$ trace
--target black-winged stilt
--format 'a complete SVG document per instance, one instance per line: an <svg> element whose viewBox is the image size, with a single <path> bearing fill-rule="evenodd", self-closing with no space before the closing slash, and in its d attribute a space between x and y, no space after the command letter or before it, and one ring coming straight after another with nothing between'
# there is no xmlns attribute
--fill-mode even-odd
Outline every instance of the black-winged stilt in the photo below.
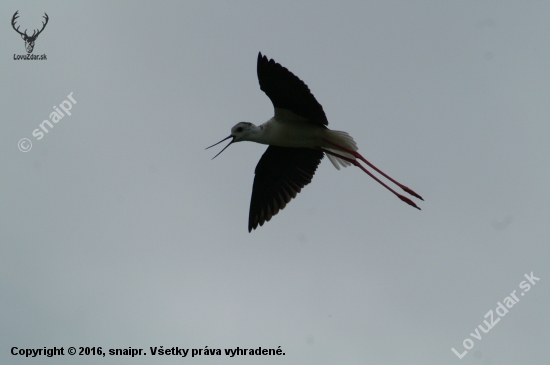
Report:
<svg viewBox="0 0 550 365"><path fill-rule="evenodd" d="M373 169L408 193L422 200L422 197L409 188L392 179L373 165L357 152L358 148L352 137L346 132L327 129L328 121L322 107L314 97L305 83L287 69L274 61L259 53L257 63L257 71L260 87L272 101L275 111L275 116L260 126L245 122L237 123L231 130L231 135L206 149L210 148L228 139L232 138L229 144L218 153L216 157L234 142L249 141L269 145L256 167L249 214L249 232L268 221L288 204L305 185L309 184L320 162L325 154L337 169L353 164L361 169L407 204L421 210L412 200L394 191L362 166L356 159L360 159Z"/></svg>

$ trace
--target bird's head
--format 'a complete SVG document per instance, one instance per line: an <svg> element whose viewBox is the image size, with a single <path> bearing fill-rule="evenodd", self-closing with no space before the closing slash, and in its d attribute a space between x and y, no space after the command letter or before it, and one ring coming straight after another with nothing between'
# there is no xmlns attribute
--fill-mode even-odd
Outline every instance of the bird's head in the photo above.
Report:
<svg viewBox="0 0 550 365"><path fill-rule="evenodd" d="M248 122L240 122L231 128L231 135L223 139L219 142L213 145L206 148L207 149L212 147L228 139L232 139L229 144L216 155L213 159L223 152L230 145L235 142L246 141L250 141L254 140L254 135L258 132L259 128L253 124Z"/></svg>
<svg viewBox="0 0 550 365"><path fill-rule="evenodd" d="M256 131L256 127L254 124L247 122L240 122L231 128L231 134L234 138L233 142L245 141L250 140L250 138L254 133Z"/></svg>

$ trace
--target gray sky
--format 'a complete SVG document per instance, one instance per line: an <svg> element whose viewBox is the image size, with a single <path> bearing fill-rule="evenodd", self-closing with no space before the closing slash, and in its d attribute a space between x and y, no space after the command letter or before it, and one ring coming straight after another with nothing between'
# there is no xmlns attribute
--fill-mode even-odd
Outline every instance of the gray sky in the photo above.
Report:
<svg viewBox="0 0 550 365"><path fill-rule="evenodd" d="M480 1L232 2L26 2L4 1L0 11L0 85L2 118L0 137L0 286L0 363L111 364L441 364L549 364L550 249L550 163L550 5L543 1L501 2ZM272 104L258 86L255 61L259 51L282 64L306 82L325 111L332 129L349 131L368 160L424 197L421 212L407 206L355 167L337 171L325 158L312 181L280 214L250 235L246 229L254 169L266 146L250 143L235 144L213 161L209 160L222 148L203 149L228 135L231 127L240 120L261 124L273 116ZM95 358L88 356L29 359L9 354L12 348L65 347L144 348L147 356ZM192 358L150 356L149 346L189 348L282 348L285 356L200 356ZM34 55L47 54L47 61L14 60L12 55L26 54L23 41L9 23L17 9L21 28L38 29L46 11L50 21L35 42ZM476 328L514 289L519 300L481 340L472 338ZM40 141L31 134L71 94L77 104ZM518 286L531 271L540 279L527 293ZM22 137L31 140L33 149L23 154L17 147ZM466 338L474 345L460 361L451 348L463 353Z"/></svg>

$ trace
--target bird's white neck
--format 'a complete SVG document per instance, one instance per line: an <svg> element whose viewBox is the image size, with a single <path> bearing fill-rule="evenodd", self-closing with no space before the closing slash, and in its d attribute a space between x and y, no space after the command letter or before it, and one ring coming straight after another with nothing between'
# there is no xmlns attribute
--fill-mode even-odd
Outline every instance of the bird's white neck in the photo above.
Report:
<svg viewBox="0 0 550 365"><path fill-rule="evenodd" d="M268 122L265 123L259 126L257 126L253 124L250 126L250 129L243 138L242 140L250 141L262 144L268 144L268 129L269 131Z"/></svg>

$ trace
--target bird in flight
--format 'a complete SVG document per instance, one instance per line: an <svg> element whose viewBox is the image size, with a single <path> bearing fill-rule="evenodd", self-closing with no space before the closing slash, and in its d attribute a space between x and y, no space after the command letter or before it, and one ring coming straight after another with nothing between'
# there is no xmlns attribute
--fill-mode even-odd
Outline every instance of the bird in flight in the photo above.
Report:
<svg viewBox="0 0 550 365"><path fill-rule="evenodd" d="M234 142L249 141L269 145L256 167L250 206L248 228L249 232L268 221L287 205L301 190L304 186L310 183L317 168L325 153L336 169L352 165L357 166L404 202L420 210L412 200L398 193L385 184L359 163L358 159L399 187L407 193L419 199L424 199L412 190L391 178L373 165L357 152L358 148L352 137L346 132L327 129L328 121L322 107L312 94L306 84L286 68L259 53L257 61L257 72L260 88L270 98L275 110L275 116L259 126L246 122L241 122L232 127L230 135L207 149L217 145L226 140L231 139L230 143L219 152L213 159L219 155Z"/></svg>

